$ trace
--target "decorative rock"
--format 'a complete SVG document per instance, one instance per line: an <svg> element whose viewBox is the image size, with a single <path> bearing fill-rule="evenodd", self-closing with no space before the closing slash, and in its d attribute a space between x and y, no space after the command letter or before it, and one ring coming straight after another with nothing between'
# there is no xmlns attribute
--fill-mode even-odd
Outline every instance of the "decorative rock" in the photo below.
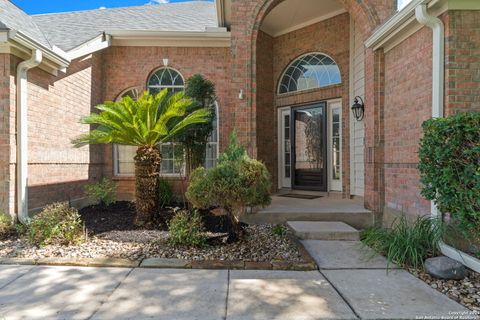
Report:
<svg viewBox="0 0 480 320"><path fill-rule="evenodd" d="M427 273L436 278L443 279L461 280L465 278L466 274L466 270L464 266L459 262L450 258L443 256L440 257L430 258L425 261L425 269Z"/></svg>

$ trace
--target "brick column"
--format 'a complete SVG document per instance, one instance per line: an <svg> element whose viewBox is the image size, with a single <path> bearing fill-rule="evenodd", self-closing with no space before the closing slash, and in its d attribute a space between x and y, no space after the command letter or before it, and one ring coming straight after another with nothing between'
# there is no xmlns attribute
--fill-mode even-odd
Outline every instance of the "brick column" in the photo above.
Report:
<svg viewBox="0 0 480 320"><path fill-rule="evenodd" d="M385 201L384 172L383 168L384 164L384 67L385 63L383 50L374 51L367 48L365 58L365 158L365 206L376 213L378 217L383 211Z"/></svg>

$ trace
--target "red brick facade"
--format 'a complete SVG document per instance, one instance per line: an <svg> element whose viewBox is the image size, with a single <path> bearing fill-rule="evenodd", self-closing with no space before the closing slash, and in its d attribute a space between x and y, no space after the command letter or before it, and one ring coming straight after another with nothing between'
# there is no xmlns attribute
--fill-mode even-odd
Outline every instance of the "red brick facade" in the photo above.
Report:
<svg viewBox="0 0 480 320"><path fill-rule="evenodd" d="M195 74L201 74L215 83L217 100L219 107L220 131L219 135L220 149L224 148L228 142L228 136L233 129L232 106L232 94L229 87L230 75L230 48L189 48L113 47L106 50L104 68L105 76L103 84L105 89L104 100L115 100L125 89L135 88L141 92L145 90L149 77L154 71L163 66L163 59L168 59L168 66L179 71L185 79ZM119 190L119 199L132 199L134 191L134 180L129 177L115 177ZM104 176L112 177L113 171L112 148L108 146L105 150L105 159ZM168 177L174 188L179 193L187 187L184 178Z"/></svg>
<svg viewBox="0 0 480 320"><path fill-rule="evenodd" d="M395 0L337 0L348 12L277 37L259 31L266 16L281 0L232 0L231 33L231 48L155 47L112 47L73 62L66 73L54 76L37 67L29 72L28 97L29 135L29 207L36 208L57 200L80 200L83 196L82 188L85 183L113 176L112 148L97 146L73 149L69 140L89 129L78 123L79 118L89 113L93 106L105 100L115 100L124 89L144 90L150 74L163 65L163 60L168 58L168 66L176 69L186 78L198 72L215 82L218 96L220 129L220 150L226 146L229 134L235 127L241 141L247 146L251 155L264 161L273 176L275 187L278 177L277 108L337 98L342 98L343 193L346 198L350 196L349 122L351 101L350 92L350 25L353 20L365 41L394 11ZM421 134L421 123L431 116L432 56L432 32L425 26L387 51L366 49L364 61L365 117L364 159L365 173L365 206L381 216L384 211L414 215L430 213L429 202L421 197L416 152ZM479 11L447 11L442 16L446 29L445 114L465 111L480 111L480 53L478 46L480 39ZM15 213L15 106L16 102L15 73L20 59L8 54L0 54L0 180L0 211ZM342 84L293 94L276 95L278 81L285 67L297 57L308 52L321 52L333 57L341 70ZM132 198L134 186L134 179L114 177L118 181L120 198ZM179 193L186 187L186 181L175 177L174 187Z"/></svg>
<svg viewBox="0 0 480 320"><path fill-rule="evenodd" d="M419 175L417 170L418 160L417 154L419 139L422 133L421 124L431 116L432 68L431 58L432 52L432 32L429 28L425 27L385 54L385 86L384 123L384 142L385 146L384 155L385 205L386 207L411 214L430 214L430 203L421 197L420 192Z"/></svg>

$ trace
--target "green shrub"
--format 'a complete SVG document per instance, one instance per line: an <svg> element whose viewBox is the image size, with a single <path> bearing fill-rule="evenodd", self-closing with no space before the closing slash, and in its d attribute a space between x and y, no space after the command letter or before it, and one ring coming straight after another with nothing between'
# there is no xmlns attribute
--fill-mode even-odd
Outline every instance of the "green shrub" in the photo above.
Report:
<svg viewBox="0 0 480 320"><path fill-rule="evenodd" d="M85 192L89 198L97 203L102 204L100 205L108 206L116 202L116 184L112 181L105 178L100 181L100 182L92 184L86 185L84 188Z"/></svg>
<svg viewBox="0 0 480 320"><path fill-rule="evenodd" d="M420 160L419 165L423 187L422 195L435 202L441 212L450 215L455 224L467 232L476 231L477 237L480 227L480 113L460 113L450 117L427 120L423 125L424 135L420 143L419 156Z"/></svg>
<svg viewBox="0 0 480 320"><path fill-rule="evenodd" d="M212 169L198 168L192 173L189 186L186 195L188 200L197 208L206 209L214 207L221 207L227 212L234 227L232 236L238 235L241 230L239 225L240 215L244 213L247 207L264 206L270 204L271 200L270 194L271 182L271 177L264 164L256 160L250 158L243 147L238 144L235 133L232 133L230 144L224 153L220 155L218 165Z"/></svg>
<svg viewBox="0 0 480 320"><path fill-rule="evenodd" d="M80 241L82 237L82 223L77 209L71 207L67 204L63 203L54 203L45 207L42 212L33 217L29 224L26 227L26 232L28 239L32 244L39 245L57 244L62 245L67 245L74 244Z"/></svg>
<svg viewBox="0 0 480 320"><path fill-rule="evenodd" d="M14 233L15 229L10 218L7 215L0 213L0 240L8 238L10 236Z"/></svg>
<svg viewBox="0 0 480 320"><path fill-rule="evenodd" d="M206 237L204 233L204 228L202 219L198 212L191 212L184 210L175 213L174 217L170 221L168 224L170 235L169 242L174 245L199 246L205 245Z"/></svg>
<svg viewBox="0 0 480 320"><path fill-rule="evenodd" d="M444 227L441 220L425 216L417 217L413 223L409 224L404 215L400 218L393 222L392 227L387 229L374 227L365 230L362 234L362 242L378 253L385 255L388 261L388 265L394 263L401 266L417 268L423 265L425 259L438 254L439 250L438 244L444 234Z"/></svg>
<svg viewBox="0 0 480 320"><path fill-rule="evenodd" d="M276 224L272 229L273 234L277 235L278 236L283 237L287 235L287 229L284 225L280 224Z"/></svg>
<svg viewBox="0 0 480 320"><path fill-rule="evenodd" d="M173 194L173 190L171 185L167 180L159 178L159 187L158 185L159 192L159 204L161 208L165 208L164 207L172 204L173 202L174 195Z"/></svg>

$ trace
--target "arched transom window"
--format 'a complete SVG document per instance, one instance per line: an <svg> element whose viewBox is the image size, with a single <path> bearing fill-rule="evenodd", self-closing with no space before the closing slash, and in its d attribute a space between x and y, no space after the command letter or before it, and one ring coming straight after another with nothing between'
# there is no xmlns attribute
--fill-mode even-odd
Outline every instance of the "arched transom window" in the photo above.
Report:
<svg viewBox="0 0 480 320"><path fill-rule="evenodd" d="M172 93L178 92L184 90L184 80L181 74L177 71L171 68L161 68L155 72L151 75L148 81L147 87L151 93L156 93L166 88Z"/></svg>
<svg viewBox="0 0 480 320"><path fill-rule="evenodd" d="M278 91L279 94L283 94L333 85L341 83L341 78L340 71L335 61L330 57L321 53L309 53L298 58L287 67L280 80Z"/></svg>

